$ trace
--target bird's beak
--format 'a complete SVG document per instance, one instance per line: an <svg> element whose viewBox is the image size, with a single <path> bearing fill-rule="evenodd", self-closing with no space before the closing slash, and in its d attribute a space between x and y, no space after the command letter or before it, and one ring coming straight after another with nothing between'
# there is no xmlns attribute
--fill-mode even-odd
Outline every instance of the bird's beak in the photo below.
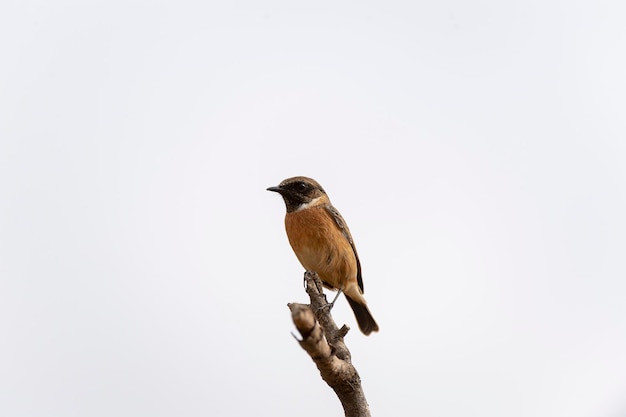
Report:
<svg viewBox="0 0 626 417"><path fill-rule="evenodd" d="M282 194L285 190L278 186L274 186L276 187L270 187L266 189L269 191L277 192Z"/></svg>

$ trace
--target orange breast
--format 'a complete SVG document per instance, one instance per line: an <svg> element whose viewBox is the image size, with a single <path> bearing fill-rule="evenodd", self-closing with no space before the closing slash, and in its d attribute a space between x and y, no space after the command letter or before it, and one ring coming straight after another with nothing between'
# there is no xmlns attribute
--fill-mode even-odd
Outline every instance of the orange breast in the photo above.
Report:
<svg viewBox="0 0 626 417"><path fill-rule="evenodd" d="M355 254L349 242L342 233L329 213L322 207L313 207L287 214L285 218L285 225L289 241L298 259L306 270L317 272L323 282L330 288L344 289L347 283L356 281L357 267Z"/></svg>

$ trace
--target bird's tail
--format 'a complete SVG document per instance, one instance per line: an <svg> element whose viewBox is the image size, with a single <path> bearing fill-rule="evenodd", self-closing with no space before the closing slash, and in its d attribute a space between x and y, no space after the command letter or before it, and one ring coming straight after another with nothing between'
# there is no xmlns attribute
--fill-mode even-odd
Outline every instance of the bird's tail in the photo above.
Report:
<svg viewBox="0 0 626 417"><path fill-rule="evenodd" d="M346 297L355 315L358 325L360 329L365 335L369 335L370 333L379 331L379 328L377 324L366 305L358 302L347 296Z"/></svg>

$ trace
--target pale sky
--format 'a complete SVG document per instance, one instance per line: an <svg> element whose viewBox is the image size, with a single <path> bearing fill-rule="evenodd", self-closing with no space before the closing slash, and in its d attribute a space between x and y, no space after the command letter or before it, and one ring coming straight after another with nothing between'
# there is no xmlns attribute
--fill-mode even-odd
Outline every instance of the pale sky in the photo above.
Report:
<svg viewBox="0 0 626 417"><path fill-rule="evenodd" d="M289 176L304 175L318 179L349 224L362 262L366 299L382 330L369 337L362 336L343 297L332 311L337 322L353 328L346 338L374 416L467 417L620 417L626 414L626 140L626 8L621 1L496 1L352 2L60 1L3 1L0 10L0 415L13 417L342 416L339 402L320 377L313 363L293 339L287 302L305 302L301 267L289 247L283 227L284 206L279 196L264 190Z"/></svg>

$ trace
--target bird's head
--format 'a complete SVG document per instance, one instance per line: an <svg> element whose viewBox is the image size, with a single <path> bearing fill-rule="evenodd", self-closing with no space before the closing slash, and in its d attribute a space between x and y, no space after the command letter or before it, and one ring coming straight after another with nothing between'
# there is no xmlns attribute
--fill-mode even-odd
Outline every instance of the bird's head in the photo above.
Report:
<svg viewBox="0 0 626 417"><path fill-rule="evenodd" d="M278 193L282 196L287 208L287 212L291 212L318 205L328 203L328 198L324 190L318 182L310 178L302 176L298 176L283 180L278 186L266 188L269 191L273 191Z"/></svg>

